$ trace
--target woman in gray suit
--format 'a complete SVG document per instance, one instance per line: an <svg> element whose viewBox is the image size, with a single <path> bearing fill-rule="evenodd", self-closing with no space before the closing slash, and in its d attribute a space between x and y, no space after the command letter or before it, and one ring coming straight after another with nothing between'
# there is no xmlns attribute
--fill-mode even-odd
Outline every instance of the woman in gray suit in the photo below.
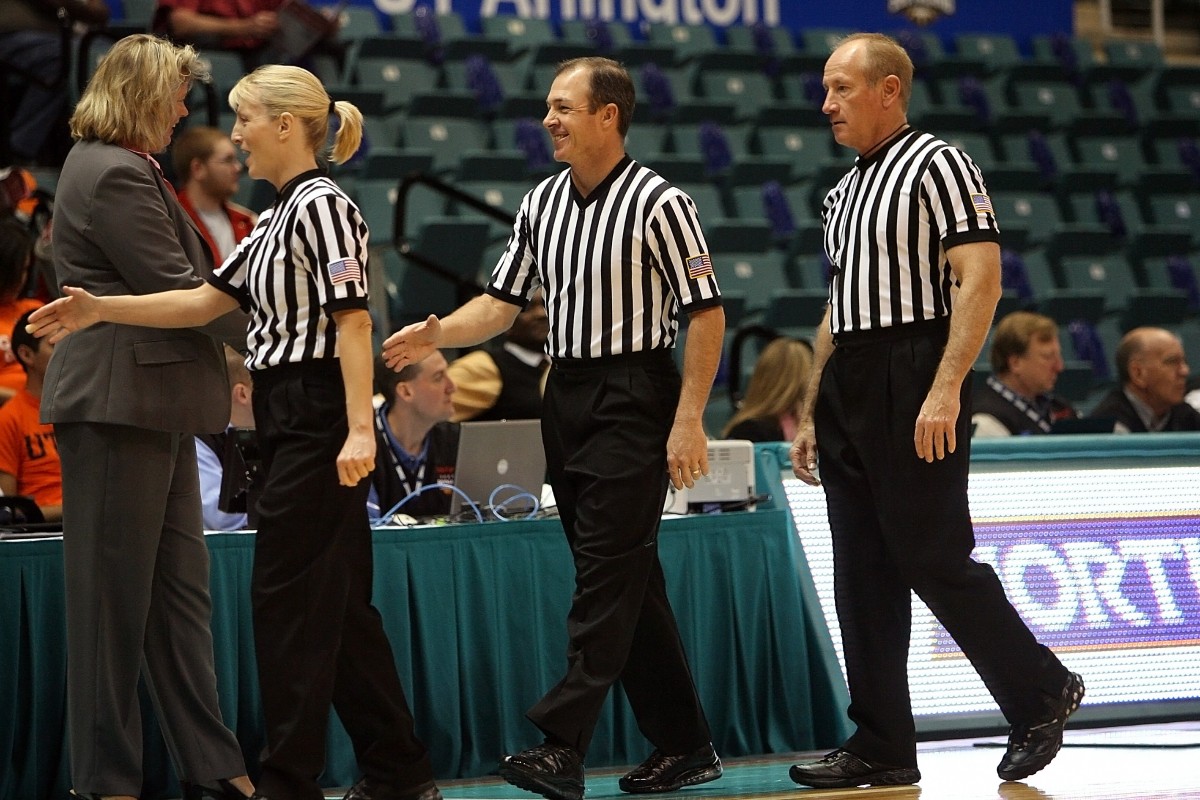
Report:
<svg viewBox="0 0 1200 800"><path fill-rule="evenodd" d="M228 420L230 398L220 340L245 349L245 316L233 313L202 329L159 330L120 324L98 325L63 342L52 357L42 397L42 418L54 424L62 463L68 662L68 729L74 793L85 798L137 798L143 781L138 679L143 675L186 797L237 800L253 794L238 742L221 720L214 673L207 551L203 538L194 434L223 430ZM206 77L196 52L144 34L118 41L101 62L69 121L76 143L66 159L57 188L53 240L57 281L87 287L98 295L137 295L201 285L213 269L212 256L150 155L167 148L192 81Z"/></svg>
<svg viewBox="0 0 1200 800"><path fill-rule="evenodd" d="M63 297L30 318L30 330L59 346L116 322L149 326L198 325L240 306L250 311L248 367L252 373L254 414L264 476L251 587L257 658L267 736L259 787L268 798L293 800L320 800L329 710L335 708L352 741L363 774L343 800L441 800L425 745L419 740L379 612L371 604L373 571L371 536L365 503L376 454L371 396L371 323L367 290L368 229L357 207L318 165L324 159L331 118L339 122L330 155L335 164L349 160L362 142L362 113L350 102L333 100L315 76L299 67L268 65L239 80L229 95L236 117L231 139L245 152L249 175L269 181L279 191L275 203L261 214L255 227L204 286L148 296L106 296L67 281Z"/></svg>

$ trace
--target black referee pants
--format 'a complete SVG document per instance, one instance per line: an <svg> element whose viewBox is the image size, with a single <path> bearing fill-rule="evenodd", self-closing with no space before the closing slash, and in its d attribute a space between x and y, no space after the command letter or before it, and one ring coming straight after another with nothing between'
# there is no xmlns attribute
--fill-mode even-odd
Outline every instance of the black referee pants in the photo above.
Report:
<svg viewBox="0 0 1200 800"><path fill-rule="evenodd" d="M907 667L911 620L910 589L930 608L978 672L1010 724L1035 720L1044 712L1046 695L1058 696L1068 672L1047 648L1039 644L1011 605L992 567L970 559L975 544L967 497L971 414L969 377L961 388L956 452L930 464L917 457L914 445L915 422L944 350L949 325L925 322L840 337L821 378L815 418L821 477L826 491L834 557L836 606L842 635L851 702L848 715L858 728L844 746L858 756L896 766L916 766L915 729L908 690Z"/></svg>
<svg viewBox="0 0 1200 800"><path fill-rule="evenodd" d="M267 734L258 789L267 797L291 800L319 800L324 796L316 780L325 766L325 744L331 703L351 738L360 769L367 776L405 791L433 780L426 747L418 740L379 613L371 604L373 569L371 534L366 513L367 480L352 488L339 485L335 461L347 434L344 388L337 360L272 368L254 374L253 403L265 478L261 498L252 585L252 600L258 670Z"/></svg>
<svg viewBox="0 0 1200 800"><path fill-rule="evenodd" d="M683 755L711 740L667 595L657 547L657 536L666 490L666 445L679 395L680 379L669 350L568 363L556 360L547 383L542 426L549 476L576 569L576 585L568 620L567 674L528 713L528 718L548 735L586 753L602 706L613 683L620 680L642 733L659 751Z"/></svg>

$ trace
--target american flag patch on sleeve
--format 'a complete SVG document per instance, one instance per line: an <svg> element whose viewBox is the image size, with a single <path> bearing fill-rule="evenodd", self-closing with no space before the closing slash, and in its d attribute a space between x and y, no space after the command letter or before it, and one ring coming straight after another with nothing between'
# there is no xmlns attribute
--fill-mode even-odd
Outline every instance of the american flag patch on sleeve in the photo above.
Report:
<svg viewBox="0 0 1200 800"><path fill-rule="evenodd" d="M992 204L988 195L984 194L971 194L972 203L976 211L980 213L994 213Z"/></svg>
<svg viewBox="0 0 1200 800"><path fill-rule="evenodd" d="M352 281L361 281L362 274L359 262L353 258L345 258L328 264L327 271L331 283L335 285Z"/></svg>
<svg viewBox="0 0 1200 800"><path fill-rule="evenodd" d="M694 279L713 274L713 266L709 254L705 253L700 255L688 258L686 261L687 272L690 279Z"/></svg>

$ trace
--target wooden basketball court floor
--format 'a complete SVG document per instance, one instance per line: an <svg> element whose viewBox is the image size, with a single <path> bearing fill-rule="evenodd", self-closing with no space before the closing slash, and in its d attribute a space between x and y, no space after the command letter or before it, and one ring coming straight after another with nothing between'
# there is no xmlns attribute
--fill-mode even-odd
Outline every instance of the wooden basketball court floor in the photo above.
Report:
<svg viewBox="0 0 1200 800"><path fill-rule="evenodd" d="M1063 749L1049 767L1022 782L1002 782L994 771L1003 751L1003 738L956 740L922 743L919 747L920 784L904 787L879 787L835 790L803 788L791 782L787 770L792 763L824 753L776 755L725 760L725 775L716 782L674 793L654 796L670 800L852 800L995 800L1179 800L1186 798L1200 799L1200 721L1165 725L1096 729L1067 729ZM448 781L440 784L445 800L529 800L534 797L492 777L466 781ZM626 769L588 770L586 800L630 800L631 796L618 791L617 781ZM343 795L329 790L327 796L335 800Z"/></svg>

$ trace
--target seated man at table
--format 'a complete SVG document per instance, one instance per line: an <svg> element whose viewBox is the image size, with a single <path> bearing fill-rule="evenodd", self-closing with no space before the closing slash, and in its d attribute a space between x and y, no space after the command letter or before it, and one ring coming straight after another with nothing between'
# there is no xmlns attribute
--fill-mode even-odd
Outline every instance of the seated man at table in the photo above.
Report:
<svg viewBox="0 0 1200 800"><path fill-rule="evenodd" d="M230 422L226 430L220 433L196 435L196 457L199 474L204 529L215 531L227 531L244 529L253 526L250 516L253 506L252 495L257 496L257 487L250 487L256 472L247 464L244 453L238 443L238 431L252 431L255 426L251 399L252 381L243 356L227 345L224 349L231 394Z"/></svg>
<svg viewBox="0 0 1200 800"><path fill-rule="evenodd" d="M11 334L11 351L26 373L26 386L0 408L0 487L4 495L22 495L31 497L40 509L45 521L59 521L62 516L62 474L53 425L40 422L39 407L45 371L55 347L45 339L35 338L25 330L31 310L25 312L17 321Z"/></svg>
<svg viewBox="0 0 1200 800"><path fill-rule="evenodd" d="M1200 412L1184 402L1189 370L1182 343L1176 335L1164 328L1142 327L1128 332L1121 340L1116 351L1115 361L1120 385L1103 398L1088 417L1116 419L1116 433L1200 431Z"/></svg>
<svg viewBox="0 0 1200 800"><path fill-rule="evenodd" d="M1007 315L996 325L990 355L993 374L988 376L983 386L976 377L972 420L975 437L996 437L1049 433L1054 422L1064 419L1074 419L1079 415L1069 403L1053 394L1057 378L1064 368L1057 326L1050 317L1026 311L1017 311Z"/></svg>
<svg viewBox="0 0 1200 800"><path fill-rule="evenodd" d="M500 343L493 342L458 358L449 364L449 374L456 387L452 398L455 411L452 421L519 419L537 419L541 417L542 400L549 364L545 349L549 328L545 303L539 291L518 315Z"/></svg>
<svg viewBox="0 0 1200 800"><path fill-rule="evenodd" d="M448 514L451 503L451 490L445 487L454 486L459 432L459 424L448 422L455 410L451 399L455 386L447 371L447 360L436 350L430 356L395 373L379 357L374 369L377 393L384 398L375 415L377 443L375 465L368 497L368 513L371 519L387 524L396 513L415 517Z"/></svg>

